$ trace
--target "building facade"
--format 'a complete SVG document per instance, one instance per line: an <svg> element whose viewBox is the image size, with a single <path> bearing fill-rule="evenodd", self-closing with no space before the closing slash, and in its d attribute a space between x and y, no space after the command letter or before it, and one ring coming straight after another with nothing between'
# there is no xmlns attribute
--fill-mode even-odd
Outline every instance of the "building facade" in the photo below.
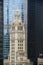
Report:
<svg viewBox="0 0 43 65"><path fill-rule="evenodd" d="M4 44L3 53L4 59L8 59L9 52L10 44L10 39L8 35L10 34L8 33L7 32L4 36Z"/></svg>
<svg viewBox="0 0 43 65"><path fill-rule="evenodd" d="M10 33L10 50L9 59L10 63L9 61L10 65L26 65L26 64L30 65L30 60L27 59L26 44L25 29L24 24L23 22L22 24L22 21L20 17L20 15L18 11L16 11L15 18L11 26Z"/></svg>
<svg viewBox="0 0 43 65"><path fill-rule="evenodd" d="M43 5L43 1L41 0L28 0L28 58L29 56L32 62L33 60L34 64L32 65L37 65L37 59L39 55L39 53L43 54L43 8L42 10ZM40 22L40 23L39 24L39 22Z"/></svg>
<svg viewBox="0 0 43 65"><path fill-rule="evenodd" d="M38 58L37 61L37 65L43 65L43 58Z"/></svg>
<svg viewBox="0 0 43 65"><path fill-rule="evenodd" d="M0 65L3 65L3 0L0 0Z"/></svg>

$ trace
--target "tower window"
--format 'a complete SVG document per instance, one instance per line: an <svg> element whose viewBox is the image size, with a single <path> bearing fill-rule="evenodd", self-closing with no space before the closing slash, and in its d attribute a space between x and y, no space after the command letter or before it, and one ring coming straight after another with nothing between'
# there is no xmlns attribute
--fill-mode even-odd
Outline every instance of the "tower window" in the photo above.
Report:
<svg viewBox="0 0 43 65"><path fill-rule="evenodd" d="M21 23L18 24L21 25Z"/></svg>
<svg viewBox="0 0 43 65"><path fill-rule="evenodd" d="M12 30L16 29L14 28L16 27L12 26Z"/></svg>
<svg viewBox="0 0 43 65"><path fill-rule="evenodd" d="M18 44L18 46L23 46L23 44Z"/></svg>
<svg viewBox="0 0 43 65"><path fill-rule="evenodd" d="M23 47L23 44L22 45Z"/></svg>
<svg viewBox="0 0 43 65"><path fill-rule="evenodd" d="M19 47L18 48L19 50Z"/></svg>
<svg viewBox="0 0 43 65"><path fill-rule="evenodd" d="M23 43L23 40L18 40L19 43Z"/></svg>
<svg viewBox="0 0 43 65"><path fill-rule="evenodd" d="M19 44L18 45L19 47Z"/></svg>
<svg viewBox="0 0 43 65"><path fill-rule="evenodd" d="M16 44L11 44L13 46Z"/></svg>
<svg viewBox="0 0 43 65"><path fill-rule="evenodd" d="M11 42L14 43L16 41L13 39L11 39Z"/></svg>
<svg viewBox="0 0 43 65"><path fill-rule="evenodd" d="M24 27L20 26L19 25L18 30L23 30L23 28Z"/></svg>
<svg viewBox="0 0 43 65"><path fill-rule="evenodd" d="M21 61L23 61L23 58L20 58ZM22 65L22 64L21 63L21 65Z"/></svg>
<svg viewBox="0 0 43 65"><path fill-rule="evenodd" d="M23 47L18 47L18 49L23 50Z"/></svg>
<svg viewBox="0 0 43 65"><path fill-rule="evenodd" d="M11 50L12 53L16 51L12 50Z"/></svg>
<svg viewBox="0 0 43 65"><path fill-rule="evenodd" d="M15 49L13 46L12 49Z"/></svg>
<svg viewBox="0 0 43 65"><path fill-rule="evenodd" d="M12 43L16 41L12 40L11 40Z"/></svg>
<svg viewBox="0 0 43 65"><path fill-rule="evenodd" d="M22 48L23 50L23 47Z"/></svg>
<svg viewBox="0 0 43 65"><path fill-rule="evenodd" d="M14 59L16 58L12 57L10 58Z"/></svg>

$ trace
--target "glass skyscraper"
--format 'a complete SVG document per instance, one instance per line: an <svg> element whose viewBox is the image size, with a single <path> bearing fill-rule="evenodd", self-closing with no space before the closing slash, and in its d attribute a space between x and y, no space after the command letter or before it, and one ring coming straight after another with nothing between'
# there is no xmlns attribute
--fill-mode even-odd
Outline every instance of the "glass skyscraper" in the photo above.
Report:
<svg viewBox="0 0 43 65"><path fill-rule="evenodd" d="M4 45L3 43L4 47L3 53L4 59L8 59L9 51L10 40L9 36L10 38L9 32L9 28L8 27L5 29L3 30L7 33L4 33ZM7 20L7 27L9 24L9 4L8 6L9 2L7 2L7 8L6 13L7 11L7 17L6 22ZM4 22L4 24L5 24L5 23ZM8 31L5 31L6 30Z"/></svg>
<svg viewBox="0 0 43 65"><path fill-rule="evenodd" d="M42 56L43 54L43 0L28 0L28 57L30 57L30 59L33 63L33 65L37 65L37 59L41 53ZM41 65L41 64L40 63L40 65Z"/></svg>
<svg viewBox="0 0 43 65"><path fill-rule="evenodd" d="M0 65L3 65L3 2L4 1L0 0Z"/></svg>
<svg viewBox="0 0 43 65"><path fill-rule="evenodd" d="M9 51L9 49L10 39L8 35L10 34L8 33L7 32L4 36L4 59L8 59Z"/></svg>

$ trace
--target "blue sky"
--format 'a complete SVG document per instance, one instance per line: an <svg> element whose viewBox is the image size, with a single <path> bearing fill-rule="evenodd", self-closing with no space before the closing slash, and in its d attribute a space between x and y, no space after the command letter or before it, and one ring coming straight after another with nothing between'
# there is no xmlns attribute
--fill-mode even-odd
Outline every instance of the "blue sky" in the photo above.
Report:
<svg viewBox="0 0 43 65"><path fill-rule="evenodd" d="M7 9L8 1L9 1L9 22L11 23L14 18L15 12L18 7L19 11L21 11L21 6L22 0L9 0L4 0L4 24L8 23L7 22Z"/></svg>

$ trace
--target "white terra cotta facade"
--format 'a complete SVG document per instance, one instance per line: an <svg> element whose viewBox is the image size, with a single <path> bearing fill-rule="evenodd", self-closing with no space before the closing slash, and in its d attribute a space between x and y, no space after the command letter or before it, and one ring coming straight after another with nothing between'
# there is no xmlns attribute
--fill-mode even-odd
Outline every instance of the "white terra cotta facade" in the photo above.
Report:
<svg viewBox="0 0 43 65"><path fill-rule="evenodd" d="M16 11L15 18L13 22L12 23L10 30L10 57L9 55L10 59L9 58L10 63L8 64L13 65L30 65L30 60L28 59L27 58L26 45L26 41L25 32L24 23L22 23L22 21L20 17L20 15L18 11Z"/></svg>
<svg viewBox="0 0 43 65"><path fill-rule="evenodd" d="M38 60L37 65L43 65L43 58L39 58L38 57L37 62Z"/></svg>

